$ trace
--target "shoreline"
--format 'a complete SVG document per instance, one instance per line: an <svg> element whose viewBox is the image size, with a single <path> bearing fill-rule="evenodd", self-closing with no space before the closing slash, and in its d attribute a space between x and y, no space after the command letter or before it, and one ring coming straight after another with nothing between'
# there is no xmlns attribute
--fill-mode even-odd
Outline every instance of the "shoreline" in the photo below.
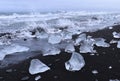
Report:
<svg viewBox="0 0 120 81"><path fill-rule="evenodd" d="M16 64L12 66L2 69L0 69L0 77L3 77L0 81L21 81L21 77L22 78L28 75L29 79L25 81L34 81L34 78L38 75L40 75L42 78L38 81L97 81L95 80L102 81L108 81L111 79L120 79L119 77L120 75L120 50L118 47L117 49L117 44L110 44L110 47L106 48L100 47L95 46L95 48L93 48L97 50L97 53L94 55L93 56L88 53L84 54L81 53L81 54L84 58L86 63L84 67L80 71L76 72L70 72L65 69L64 63L70 58L71 54L65 52L61 52L59 55L51 56L46 56L44 57L39 55L24 61L18 64ZM46 72L42 73L41 73L34 75L30 75L28 71L28 70L30 63L31 59L39 59L51 68L52 69ZM113 29L105 28L107 29L100 30L96 32L89 33L85 33L95 38L105 38L108 43L110 41L115 38L113 38L112 34L114 31L119 32L120 32L120 25L116 25L118 26L114 26ZM98 72L98 74L93 74L92 72L93 70L97 70ZM12 72L7 72L5 71L9 69L12 69ZM76 51L79 52L77 47L76 46ZM111 69L108 67L112 66L112 68ZM114 51L113 49L114 47Z"/></svg>

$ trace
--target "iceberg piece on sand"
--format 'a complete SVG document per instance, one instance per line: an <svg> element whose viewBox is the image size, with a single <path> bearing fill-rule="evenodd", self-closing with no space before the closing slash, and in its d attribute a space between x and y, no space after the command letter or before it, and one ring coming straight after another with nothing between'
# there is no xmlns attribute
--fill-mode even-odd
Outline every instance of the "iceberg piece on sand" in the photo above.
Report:
<svg viewBox="0 0 120 81"><path fill-rule="evenodd" d="M35 77L35 81L39 81L37 80L41 79L41 76L39 75Z"/></svg>
<svg viewBox="0 0 120 81"><path fill-rule="evenodd" d="M93 47L87 44L84 44L80 46L80 53L96 53L96 52Z"/></svg>
<svg viewBox="0 0 120 81"><path fill-rule="evenodd" d="M53 34L49 36L48 41L49 43L53 44L57 44L61 42L62 38L63 37L57 34Z"/></svg>
<svg viewBox="0 0 120 81"><path fill-rule="evenodd" d="M48 46L50 47L45 47L47 48L43 50L43 56L52 55L56 55L60 53L61 52L60 49L57 48L53 46Z"/></svg>
<svg viewBox="0 0 120 81"><path fill-rule="evenodd" d="M94 51L94 45L93 47L94 43L94 40L91 38L90 38L86 40L82 43L81 44L80 49L80 53L96 53L95 49Z"/></svg>
<svg viewBox="0 0 120 81"><path fill-rule="evenodd" d="M97 70L93 70L92 73L94 74L98 74L98 71Z"/></svg>
<svg viewBox="0 0 120 81"><path fill-rule="evenodd" d="M100 38L95 38L95 42L96 46L103 47L110 47L110 44L106 43L105 40L106 39Z"/></svg>
<svg viewBox="0 0 120 81"><path fill-rule="evenodd" d="M120 81L120 80L116 79L111 79L108 81Z"/></svg>
<svg viewBox="0 0 120 81"><path fill-rule="evenodd" d="M31 61L29 69L29 73L32 75L44 72L48 70L50 70L50 68L39 60L38 59L35 59L31 60Z"/></svg>
<svg viewBox="0 0 120 81"><path fill-rule="evenodd" d="M73 52L71 57L66 63L65 61L65 66L68 71L78 71L82 69L84 67L85 63L83 56L76 52Z"/></svg>
<svg viewBox="0 0 120 81"><path fill-rule="evenodd" d="M120 41L118 41L117 48L120 48Z"/></svg>
<svg viewBox="0 0 120 81"><path fill-rule="evenodd" d="M20 80L26 81L30 78L27 76L24 77Z"/></svg>
<svg viewBox="0 0 120 81"><path fill-rule="evenodd" d="M83 34L79 35L79 36L75 41L75 45L80 45L81 42L85 40L86 40L86 34Z"/></svg>
<svg viewBox="0 0 120 81"><path fill-rule="evenodd" d="M11 44L13 45L7 46L7 47L0 50L0 60L3 60L6 55L12 54L17 52L21 52L28 51L30 49L28 47L20 46L15 44Z"/></svg>
<svg viewBox="0 0 120 81"><path fill-rule="evenodd" d="M112 33L114 38L120 38L120 33L114 32Z"/></svg>
<svg viewBox="0 0 120 81"><path fill-rule="evenodd" d="M75 51L74 45L72 44L68 44L65 49L65 53L66 52L70 53Z"/></svg>
<svg viewBox="0 0 120 81"><path fill-rule="evenodd" d="M110 43L111 44L117 43L119 41L115 40L111 40Z"/></svg>

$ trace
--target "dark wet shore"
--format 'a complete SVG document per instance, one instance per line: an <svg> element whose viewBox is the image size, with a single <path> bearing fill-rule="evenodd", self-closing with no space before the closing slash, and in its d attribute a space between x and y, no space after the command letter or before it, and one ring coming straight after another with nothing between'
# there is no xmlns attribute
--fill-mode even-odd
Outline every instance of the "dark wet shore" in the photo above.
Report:
<svg viewBox="0 0 120 81"><path fill-rule="evenodd" d="M0 69L0 81L22 81L20 80L24 77L30 77L24 81L35 81L35 77L38 75L40 75L42 78L38 81L108 81L111 79L120 79L120 49L117 48L117 44L111 44L109 48L97 47L95 45L95 49L97 52L98 53L94 55L86 54L82 54L82 55L84 58L86 63L84 67L80 71L76 72L71 72L66 70L65 67L64 63L70 59L71 54L63 52L62 51L59 55L53 56L46 56L44 57L40 55L37 56L24 61L18 64L12 65L9 67L2 69ZM46 72L42 73L41 73L34 75L30 75L28 71L28 70L30 63L31 59L39 59L51 68L52 69ZM114 29L110 29L106 28L106 29L91 33L87 33L87 35L89 35L95 38L101 38L99 37L105 38L108 43L113 39L114 39L112 35L113 31L120 32L120 26L116 26L112 28ZM93 70L97 70L98 72L97 74L93 74L92 72ZM76 46L76 51L79 52L78 46L77 48ZM111 66L113 68L108 68ZM12 68L12 72L10 71Z"/></svg>

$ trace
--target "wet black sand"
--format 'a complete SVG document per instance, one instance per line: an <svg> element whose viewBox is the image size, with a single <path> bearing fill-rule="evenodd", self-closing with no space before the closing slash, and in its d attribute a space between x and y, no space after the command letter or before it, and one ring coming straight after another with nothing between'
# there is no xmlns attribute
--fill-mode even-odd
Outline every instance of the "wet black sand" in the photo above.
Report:
<svg viewBox="0 0 120 81"><path fill-rule="evenodd" d="M44 57L40 55L37 56L24 61L18 64L12 65L9 67L2 69L0 69L0 81L21 81L21 77L22 78L26 76L27 76L30 78L25 81L35 81L34 78L38 75L40 75L42 78L38 81L98 81L109 81L109 79L120 79L120 49L116 48L117 44L110 44L112 45L108 48L104 48L98 47L95 46L95 49L97 52L98 53L93 56L92 56L89 54L82 54L84 58L86 63L82 70L81 70L77 72L70 72L65 69L65 66L64 64L70 57L72 55L64 52L61 52L61 54L54 56L48 56ZM28 71L28 70L30 63L31 59L35 58L33 59L39 59L51 68L52 69L46 72L34 75L30 75ZM89 35L93 37L99 38L100 37L105 38L107 41L108 42L114 39L112 35L112 32L117 31L115 32L120 32L120 26L116 26L112 28L114 29L106 29L91 33L86 33ZM94 74L93 75L92 70L97 70L98 72L98 74ZM12 69L12 72L7 72L5 71L9 69ZM79 53L78 47L76 47L76 51L78 51ZM111 70L110 68L109 70L109 66L112 66Z"/></svg>

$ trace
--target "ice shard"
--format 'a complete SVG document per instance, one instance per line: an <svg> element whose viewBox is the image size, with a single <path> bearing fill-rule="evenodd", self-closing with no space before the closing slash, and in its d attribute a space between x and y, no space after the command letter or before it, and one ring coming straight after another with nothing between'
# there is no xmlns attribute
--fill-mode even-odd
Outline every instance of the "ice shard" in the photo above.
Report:
<svg viewBox="0 0 120 81"><path fill-rule="evenodd" d="M114 32L112 33L114 38L120 38L120 33Z"/></svg>
<svg viewBox="0 0 120 81"><path fill-rule="evenodd" d="M75 51L74 45L72 44L68 44L65 49L65 52L71 53Z"/></svg>
<svg viewBox="0 0 120 81"><path fill-rule="evenodd" d="M117 43L119 41L115 40L111 40L110 43L111 44Z"/></svg>
<svg viewBox="0 0 120 81"><path fill-rule="evenodd" d="M81 45L80 48L80 53L95 53L96 52L93 48L92 46L85 44L83 45Z"/></svg>
<svg viewBox="0 0 120 81"><path fill-rule="evenodd" d="M76 45L80 45L81 42L85 40L86 40L86 34L80 34L82 35L78 35L80 36L76 39L74 44Z"/></svg>
<svg viewBox="0 0 120 81"><path fill-rule="evenodd" d="M95 45L99 47L109 47L111 46L107 43L106 43L104 38L95 38Z"/></svg>
<svg viewBox="0 0 120 81"><path fill-rule="evenodd" d="M29 69L29 73L32 75L44 72L48 70L50 70L50 69L47 65L43 63L39 60L38 59L35 59L31 60L31 61Z"/></svg>
<svg viewBox="0 0 120 81"><path fill-rule="evenodd" d="M57 48L53 46L52 46L47 47L46 45L46 49L42 50L43 54L43 56L52 55L56 55L60 53L61 52L60 49Z"/></svg>
<svg viewBox="0 0 120 81"><path fill-rule="evenodd" d="M116 79L111 79L108 81L120 81L120 80Z"/></svg>
<svg viewBox="0 0 120 81"><path fill-rule="evenodd" d="M39 81L37 80L41 79L41 76L39 75L35 77L35 81Z"/></svg>
<svg viewBox="0 0 120 81"><path fill-rule="evenodd" d="M118 41L117 48L120 48L120 41Z"/></svg>
<svg viewBox="0 0 120 81"><path fill-rule="evenodd" d="M63 40L70 39L72 39L72 33L71 33L64 31L60 33L62 34L61 35L63 39Z"/></svg>
<svg viewBox="0 0 120 81"><path fill-rule="evenodd" d="M28 51L30 49L27 47L21 46L19 45L13 44L11 45L6 47L0 50L0 60L3 60L6 55L12 54L17 52L21 52Z"/></svg>
<svg viewBox="0 0 120 81"><path fill-rule="evenodd" d="M93 47L94 43L94 40L91 38L90 38L86 40L82 43L81 44L80 49L80 53L96 53L95 49L94 51L94 45Z"/></svg>
<svg viewBox="0 0 120 81"><path fill-rule="evenodd" d="M26 77L21 78L21 80L26 81L30 78L28 76L24 76Z"/></svg>
<svg viewBox="0 0 120 81"><path fill-rule="evenodd" d="M78 71L82 69L84 67L85 63L83 56L76 52L73 52L71 57L66 63L65 61L65 66L68 71Z"/></svg>
<svg viewBox="0 0 120 81"><path fill-rule="evenodd" d="M98 74L98 71L96 70L92 70L93 75L94 74Z"/></svg>
<svg viewBox="0 0 120 81"><path fill-rule="evenodd" d="M62 38L63 37L57 34L53 34L49 36L48 41L49 43L53 44L57 44L61 42Z"/></svg>

